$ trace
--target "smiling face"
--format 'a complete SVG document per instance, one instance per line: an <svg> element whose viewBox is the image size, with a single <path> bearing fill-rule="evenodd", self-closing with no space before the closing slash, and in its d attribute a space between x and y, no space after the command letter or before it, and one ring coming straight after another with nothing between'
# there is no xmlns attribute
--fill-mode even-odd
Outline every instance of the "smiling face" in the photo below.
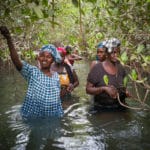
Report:
<svg viewBox="0 0 150 150"><path fill-rule="evenodd" d="M46 51L42 51L44 52L40 52L38 58L38 60L40 64L41 69L50 69L51 64L53 63L54 59L51 53L50 53Z"/></svg>

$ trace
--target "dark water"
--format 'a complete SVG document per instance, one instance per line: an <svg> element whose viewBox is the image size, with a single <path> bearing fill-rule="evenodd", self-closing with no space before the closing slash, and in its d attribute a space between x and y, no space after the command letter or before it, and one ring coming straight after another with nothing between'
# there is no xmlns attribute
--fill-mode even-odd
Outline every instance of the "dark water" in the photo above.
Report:
<svg viewBox="0 0 150 150"><path fill-rule="evenodd" d="M73 92L72 97L65 100L63 105L65 112L65 116L61 119L55 118L51 118L48 120L32 120L28 122L25 122L21 119L19 111L21 105L25 94L26 88L26 84L24 80L18 72L14 70L5 72L1 71L0 76L0 150L37 150L41 149L48 150L150 150L150 111L134 111L132 110L124 112L111 112L95 114L90 114L88 110L91 104L91 97L85 93L85 89L86 79L88 71L88 63L84 62L74 64L80 80L80 86Z"/></svg>

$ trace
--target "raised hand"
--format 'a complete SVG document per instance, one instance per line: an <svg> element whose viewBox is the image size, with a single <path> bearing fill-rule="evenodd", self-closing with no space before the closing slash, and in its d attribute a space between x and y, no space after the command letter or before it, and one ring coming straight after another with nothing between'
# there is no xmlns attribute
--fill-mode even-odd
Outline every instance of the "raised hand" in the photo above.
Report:
<svg viewBox="0 0 150 150"><path fill-rule="evenodd" d="M0 26L0 30L2 35L6 38L10 38L10 33L7 27L5 26Z"/></svg>
<svg viewBox="0 0 150 150"><path fill-rule="evenodd" d="M10 33L6 26L0 26L0 31L2 35L6 38L10 53L11 58L13 62L17 69L17 70L21 70L22 68L22 63L19 59L19 57L13 43L11 38Z"/></svg>

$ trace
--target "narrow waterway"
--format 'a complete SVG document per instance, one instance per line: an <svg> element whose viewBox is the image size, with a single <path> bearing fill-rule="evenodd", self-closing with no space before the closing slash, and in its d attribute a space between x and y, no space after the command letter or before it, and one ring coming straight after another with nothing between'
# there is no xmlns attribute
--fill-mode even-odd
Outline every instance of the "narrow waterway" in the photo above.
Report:
<svg viewBox="0 0 150 150"><path fill-rule="evenodd" d="M150 149L150 111L137 111L131 110L124 112L109 112L93 114L89 113L89 109L91 105L91 96L86 94L85 90L86 80L87 75L89 71L89 63L85 61L81 61L75 64L75 68L79 78L80 84L78 88L76 88L71 97L65 100L63 105L65 113L65 116L61 119L55 118L53 117L48 120L32 120L29 122L25 122L21 119L20 115L19 110L23 101L27 85L22 77L15 69L7 71L1 71L0 76L0 150L68 150L146 150Z"/></svg>

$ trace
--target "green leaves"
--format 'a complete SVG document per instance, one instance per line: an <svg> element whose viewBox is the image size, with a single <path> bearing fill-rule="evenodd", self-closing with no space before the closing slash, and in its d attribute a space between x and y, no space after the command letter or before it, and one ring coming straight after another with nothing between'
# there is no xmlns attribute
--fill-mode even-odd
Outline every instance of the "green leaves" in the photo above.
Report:
<svg viewBox="0 0 150 150"><path fill-rule="evenodd" d="M25 59L29 61L31 61L35 59L36 55L33 51L34 50L25 50L24 52L23 50L21 54L24 58Z"/></svg>
<svg viewBox="0 0 150 150"><path fill-rule="evenodd" d="M136 69L132 69L130 74L129 75L130 79L136 82L137 83L142 83L146 81L147 79L147 77L138 79L138 73L134 70Z"/></svg>
<svg viewBox="0 0 150 150"><path fill-rule="evenodd" d="M131 73L131 78L135 81L136 81L138 76L137 77L137 73L134 68L133 70L132 68Z"/></svg>
<svg viewBox="0 0 150 150"><path fill-rule="evenodd" d="M72 0L72 2L76 8L77 6L78 8L79 4L78 0Z"/></svg>
<svg viewBox="0 0 150 150"><path fill-rule="evenodd" d="M128 80L128 76L125 76L123 80L123 83L124 87L127 87Z"/></svg>
<svg viewBox="0 0 150 150"><path fill-rule="evenodd" d="M122 60L124 64L125 63L128 61L128 57L126 52L123 52L121 55L121 62Z"/></svg>
<svg viewBox="0 0 150 150"><path fill-rule="evenodd" d="M107 75L104 75L103 78L104 82L106 85L107 86L109 82L109 79Z"/></svg>
<svg viewBox="0 0 150 150"><path fill-rule="evenodd" d="M142 52L144 48L144 46L143 45L139 45L137 49L136 50L137 55L138 54Z"/></svg>
<svg viewBox="0 0 150 150"><path fill-rule="evenodd" d="M98 40L103 38L103 34L102 33L97 33L95 36L97 40L98 38Z"/></svg>
<svg viewBox="0 0 150 150"><path fill-rule="evenodd" d="M33 9L35 13L38 17L39 18L43 18L43 15L42 8L39 4L39 6L34 3L29 3L28 5L30 9Z"/></svg>

